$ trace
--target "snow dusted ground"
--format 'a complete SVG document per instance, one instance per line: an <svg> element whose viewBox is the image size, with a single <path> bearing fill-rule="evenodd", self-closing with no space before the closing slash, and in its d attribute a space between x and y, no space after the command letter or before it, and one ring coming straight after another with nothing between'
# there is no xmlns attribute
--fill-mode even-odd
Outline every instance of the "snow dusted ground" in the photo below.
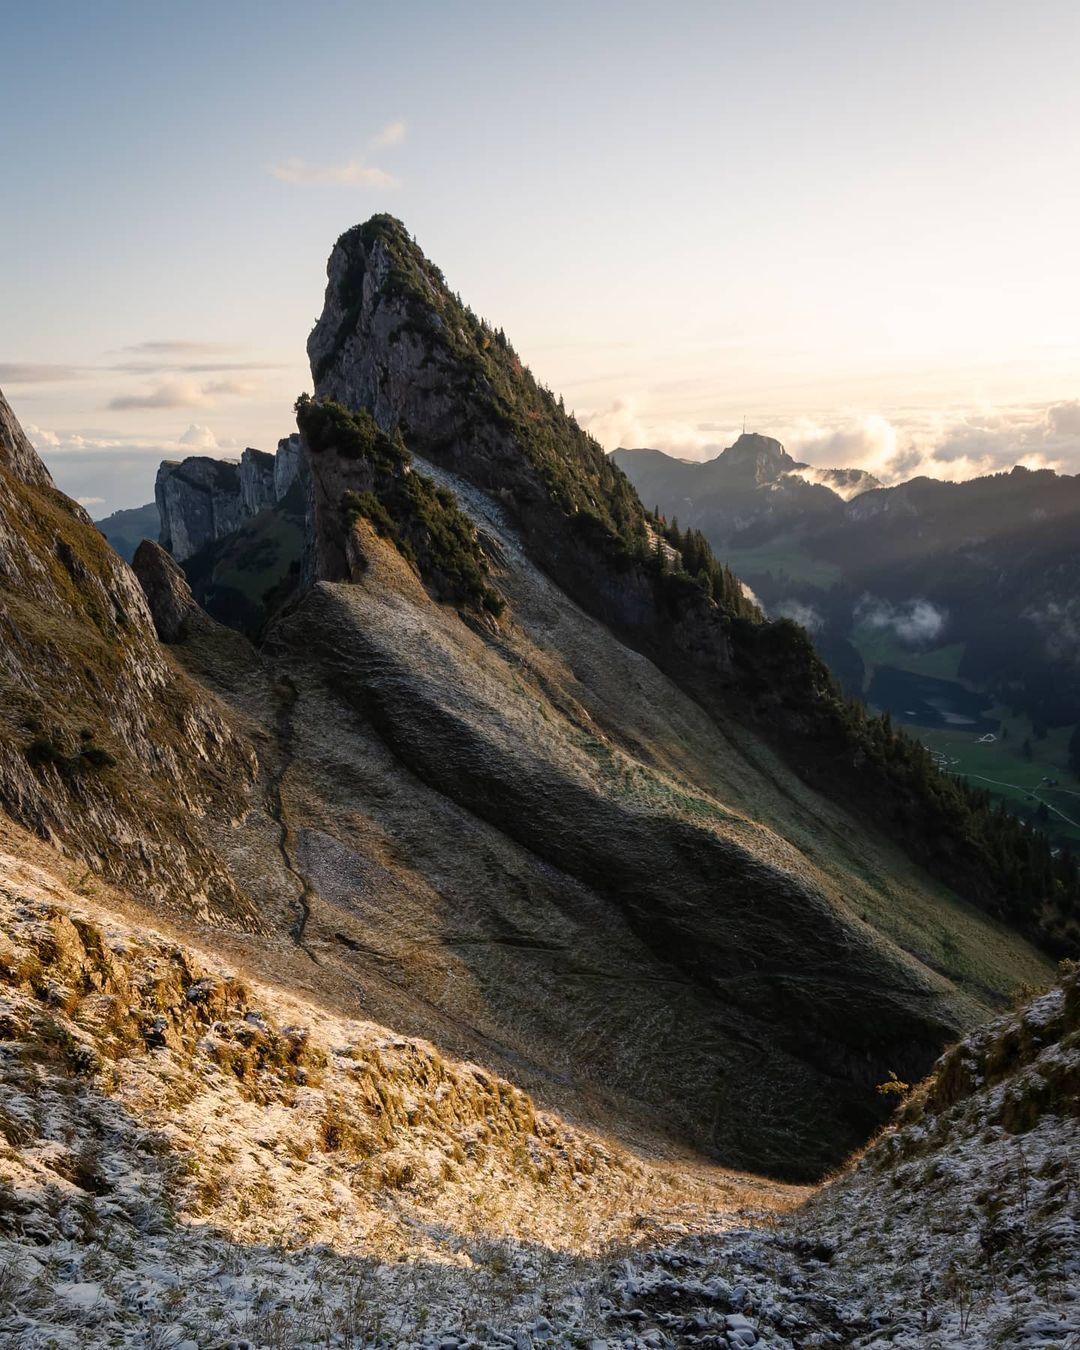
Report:
<svg viewBox="0 0 1080 1350"><path fill-rule="evenodd" d="M0 1346L125 1347L508 1346L667 1346L1056 1347L1080 1350L1080 1000L1075 972L1024 1010L983 1028L952 1050L852 1170L818 1193L688 1164L649 1163L535 1108L525 1094L474 1065L444 1060L432 1046L333 1015L219 968L212 959L94 907L34 867L0 857Z"/></svg>

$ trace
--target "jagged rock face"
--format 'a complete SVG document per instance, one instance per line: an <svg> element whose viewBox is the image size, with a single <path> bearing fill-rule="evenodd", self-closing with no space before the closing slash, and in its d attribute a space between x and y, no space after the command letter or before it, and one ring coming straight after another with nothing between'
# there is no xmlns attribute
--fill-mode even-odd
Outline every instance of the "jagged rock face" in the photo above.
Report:
<svg viewBox="0 0 1080 1350"><path fill-rule="evenodd" d="M169 554L153 541L143 540L135 552L132 567L146 597L159 638L165 643L175 643L185 636L191 615L199 610L183 571Z"/></svg>
<svg viewBox="0 0 1080 1350"><path fill-rule="evenodd" d="M249 447L242 454L239 471L241 504L244 516L253 516L273 506L277 499L275 492L275 456Z"/></svg>
<svg viewBox="0 0 1080 1350"><path fill-rule="evenodd" d="M22 482L34 487L53 487L53 480L20 426L2 392L0 392L0 464Z"/></svg>
<svg viewBox="0 0 1080 1350"><path fill-rule="evenodd" d="M184 561L209 544L240 528L244 513L240 468L235 464L207 457L190 457L179 463L165 460L159 468L155 485L155 496L161 519L161 532L159 543L179 561Z"/></svg>
<svg viewBox="0 0 1080 1350"><path fill-rule="evenodd" d="M163 461L159 468L154 490L161 521L160 545L181 563L239 529L242 524L281 502L297 478L300 466L300 447L298 434L280 440L276 456L248 447L237 464L203 456L190 457L181 462Z"/></svg>
<svg viewBox="0 0 1080 1350"><path fill-rule="evenodd" d="M17 431L19 473L0 463L0 805L11 817L113 879L139 879L154 899L244 924L254 922L248 903L202 834L200 818L211 806L222 812L221 790L227 783L237 803L245 798L254 768L253 756L212 701L165 660L142 590L130 568L111 549L82 509L52 487L46 470Z"/></svg>
<svg viewBox="0 0 1080 1350"><path fill-rule="evenodd" d="M301 450L299 433L294 433L290 436L279 440L274 461L274 498L276 502L282 500L287 494L300 473Z"/></svg>

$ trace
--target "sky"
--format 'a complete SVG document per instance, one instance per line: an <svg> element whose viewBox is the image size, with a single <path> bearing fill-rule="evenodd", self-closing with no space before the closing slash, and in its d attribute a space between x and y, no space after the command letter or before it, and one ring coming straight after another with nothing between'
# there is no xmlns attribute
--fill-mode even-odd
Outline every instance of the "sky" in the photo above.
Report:
<svg viewBox="0 0 1080 1350"><path fill-rule="evenodd" d="M269 449L293 428L292 403L310 384L304 343L322 304L326 258L340 233L379 210L397 214L474 310L503 327L526 361L606 447L649 444L692 459L711 456L746 428L777 436L812 465L860 465L893 482L920 472L957 479L1019 462L1080 472L1080 201L1080 6L1073 0L904 0L800 0L525 3L189 0L182 5L111 0L0 0L4 76L0 86L0 385L61 486L99 515L150 500L157 462L198 452L236 457L246 444Z"/></svg>

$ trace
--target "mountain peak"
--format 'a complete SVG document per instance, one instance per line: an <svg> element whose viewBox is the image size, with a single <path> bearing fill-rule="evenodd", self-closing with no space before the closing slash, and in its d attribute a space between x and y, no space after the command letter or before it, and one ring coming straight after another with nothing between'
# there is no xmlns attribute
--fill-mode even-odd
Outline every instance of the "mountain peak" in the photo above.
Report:
<svg viewBox="0 0 1080 1350"><path fill-rule="evenodd" d="M733 445L722 451L712 462L729 473L737 474L740 479L752 477L754 482L758 484L776 481L786 473L801 466L786 452L779 440L757 433L743 432Z"/></svg>

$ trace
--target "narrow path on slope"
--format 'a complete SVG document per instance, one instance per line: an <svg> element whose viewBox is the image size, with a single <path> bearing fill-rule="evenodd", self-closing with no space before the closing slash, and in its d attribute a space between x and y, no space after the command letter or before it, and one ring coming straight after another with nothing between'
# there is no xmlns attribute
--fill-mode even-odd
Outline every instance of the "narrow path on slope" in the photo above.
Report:
<svg viewBox="0 0 1080 1350"><path fill-rule="evenodd" d="M298 698L298 692L292 680L283 675L276 685L281 697L277 720L277 731L281 757L279 769L269 777L268 809L278 828L278 847L284 867L296 880L300 888L297 898L298 916L290 931L294 942L318 965L318 959L305 944L304 939L311 912L311 897L316 893L306 876L293 861L292 845L293 833L288 821L283 794L283 782L295 759L293 744L293 715Z"/></svg>

